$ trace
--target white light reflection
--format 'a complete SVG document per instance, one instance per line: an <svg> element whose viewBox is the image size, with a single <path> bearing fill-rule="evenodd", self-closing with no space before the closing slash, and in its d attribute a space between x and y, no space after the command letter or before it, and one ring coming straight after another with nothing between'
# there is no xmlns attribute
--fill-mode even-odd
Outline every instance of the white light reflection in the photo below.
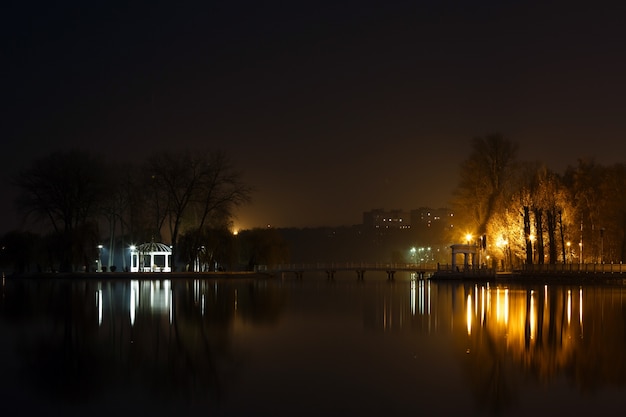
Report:
<svg viewBox="0 0 626 417"><path fill-rule="evenodd" d="M471 335L472 315L472 305L471 294L468 294L467 299L467 311L466 315L467 325L467 329L468 335Z"/></svg>
<svg viewBox="0 0 626 417"><path fill-rule="evenodd" d="M428 313L430 316L431 312L431 288L430 279L428 282L428 298L427 296L428 304Z"/></svg>
<svg viewBox="0 0 626 417"><path fill-rule="evenodd" d="M173 311L172 294L172 290L170 289L169 293L168 291L169 297L169 324L171 325L173 321Z"/></svg>
<svg viewBox="0 0 626 417"><path fill-rule="evenodd" d="M96 303L98 310L98 325L101 326L102 324L103 317L102 296L102 289L98 289L96 293Z"/></svg>
<svg viewBox="0 0 626 417"><path fill-rule="evenodd" d="M135 321L136 313L136 309L139 302L138 298L139 296L139 282L136 280L131 280L130 291L130 306L129 304L131 326L133 326Z"/></svg>
<svg viewBox="0 0 626 417"><path fill-rule="evenodd" d="M416 280L412 278L410 285L410 303L411 315L415 317L416 311Z"/></svg>

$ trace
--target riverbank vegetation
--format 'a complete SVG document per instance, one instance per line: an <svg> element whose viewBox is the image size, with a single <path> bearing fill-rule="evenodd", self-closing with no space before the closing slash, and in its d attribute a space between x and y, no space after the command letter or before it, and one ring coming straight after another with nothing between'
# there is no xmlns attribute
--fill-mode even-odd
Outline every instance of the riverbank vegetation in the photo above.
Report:
<svg viewBox="0 0 626 417"><path fill-rule="evenodd" d="M459 167L459 181L449 204L454 216L442 228L419 225L400 230L371 230L363 225L311 228L258 228L233 234L232 221L235 208L251 202L252 188L246 184L230 159L222 153L206 151L156 152L132 164L109 163L89 153L75 150L55 153L34 161L30 167L16 174L13 182L20 192L17 204L24 223L2 237L0 264L4 271L27 272L51 271L70 272L90 271L103 266L123 271L128 267L127 249L131 244L154 241L170 244L177 271L189 270L194 264L227 270L254 270L257 266L290 263L331 262L424 262L433 264L449 262L449 244L470 243L481 247L481 263L500 269L520 268L523 264L590 263L622 263L626 255L626 165L603 166L590 159L580 159L559 174L539 161L518 160L518 144L497 133L472 139L471 152Z"/></svg>
<svg viewBox="0 0 626 417"><path fill-rule="evenodd" d="M170 152L156 152L133 164L108 163L87 152L73 150L54 153L33 162L31 166L16 174L14 184L19 190L17 205L23 221L19 230L13 231L4 236L2 259L13 264L13 269L20 272L33 268L48 271L70 272L91 269L95 258L112 267L116 249L137 242L166 242L172 246L172 258L191 261L205 241L207 230L228 230L234 208L250 202L251 188L243 182L241 174L224 153L201 150ZM101 260L103 247L106 247L108 259ZM122 256L120 268L125 269L126 258Z"/></svg>
<svg viewBox="0 0 626 417"><path fill-rule="evenodd" d="M492 261L502 265L558 263L621 263L626 256L626 166L622 163L609 166L600 165L592 159L579 159L575 165L571 165L562 173L555 172L541 162L518 160L518 145L497 133L473 139L471 153L460 167L460 180L451 204L457 214L459 237L466 233L472 236L472 240L483 246Z"/></svg>

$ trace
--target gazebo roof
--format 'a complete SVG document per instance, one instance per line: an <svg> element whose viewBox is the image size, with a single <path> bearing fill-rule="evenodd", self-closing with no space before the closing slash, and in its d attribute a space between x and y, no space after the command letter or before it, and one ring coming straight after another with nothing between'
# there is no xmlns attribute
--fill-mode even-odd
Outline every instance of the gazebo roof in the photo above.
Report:
<svg viewBox="0 0 626 417"><path fill-rule="evenodd" d="M153 252L162 252L171 253L172 250L171 247L162 243L154 242L147 242L149 243L144 243L137 246L137 251L140 252L144 253Z"/></svg>

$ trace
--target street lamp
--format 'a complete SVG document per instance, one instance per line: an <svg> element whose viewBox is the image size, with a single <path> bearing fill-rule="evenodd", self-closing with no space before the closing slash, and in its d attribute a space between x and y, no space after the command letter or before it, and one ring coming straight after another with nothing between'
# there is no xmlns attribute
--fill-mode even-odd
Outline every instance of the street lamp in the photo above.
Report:
<svg viewBox="0 0 626 417"><path fill-rule="evenodd" d="M98 245L98 265L97 272L102 272L101 259L101 254L103 246L104 245L100 245L102 244Z"/></svg>
<svg viewBox="0 0 626 417"><path fill-rule="evenodd" d="M414 247L413 246L410 250L411 256L414 265L415 263L416 265L416 248Z"/></svg>
<svg viewBox="0 0 626 417"><path fill-rule="evenodd" d="M571 242L569 241L566 243L567 247L567 256L566 263L571 263Z"/></svg>

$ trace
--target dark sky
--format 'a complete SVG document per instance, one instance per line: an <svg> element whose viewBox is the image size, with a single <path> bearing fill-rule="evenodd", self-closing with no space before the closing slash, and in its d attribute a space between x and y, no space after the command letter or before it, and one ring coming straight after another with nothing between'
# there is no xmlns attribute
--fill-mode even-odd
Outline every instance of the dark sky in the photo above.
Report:
<svg viewBox="0 0 626 417"><path fill-rule="evenodd" d="M107 1L16 1L0 6L2 42L2 150L3 212L12 208L13 196L5 187L8 177L25 164L56 149L84 148L115 160L140 159L154 149L209 147L226 151L244 173L246 181L256 187L252 205L239 212L237 227L347 225L360 223L363 211L379 208L408 210L422 206L445 207L458 180L458 165L469 154L471 138L498 131L520 145L520 159L540 160L559 172L582 157L592 157L602 165L626 161L626 7L603 2L461 1L232 1L217 2ZM12 228L16 218L6 213L0 231Z"/></svg>

